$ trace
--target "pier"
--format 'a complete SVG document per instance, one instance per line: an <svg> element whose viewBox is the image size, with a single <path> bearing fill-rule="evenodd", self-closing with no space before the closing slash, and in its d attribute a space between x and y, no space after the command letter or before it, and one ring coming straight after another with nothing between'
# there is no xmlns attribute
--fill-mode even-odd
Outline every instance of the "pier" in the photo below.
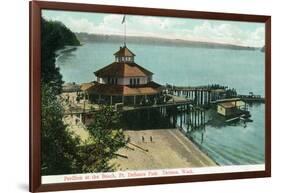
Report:
<svg viewBox="0 0 281 193"><path fill-rule="evenodd" d="M113 106L115 110L121 113L125 120L122 122L129 122L135 118L141 119L143 122L147 122L156 121L156 118L160 119L158 124L160 125L162 121L160 120L166 120L169 127L183 129L181 128L186 127L185 132L189 132L195 129L203 128L206 122L205 113L206 109L201 106L195 105L192 100L186 98L181 96L175 96L168 94L167 95L170 99L162 104L147 105L129 106L122 106L117 108ZM69 108L65 110L64 116L73 116L77 121L87 125L93 118L95 113L99 111L99 107L93 108L83 108L84 105L80 104L80 106Z"/></svg>
<svg viewBox="0 0 281 193"><path fill-rule="evenodd" d="M241 100L245 102L263 102L264 98L253 94L245 95L238 95L234 89L230 89L226 86L214 85L191 87L175 86L167 85L162 87L162 97L166 99L161 102L151 104L133 105L123 105L121 102L111 106L117 111L121 113L123 118L123 122L130 124L128 127L130 129L134 128L135 130L140 129L178 128L184 135L188 135L191 132L198 129L200 130L204 130L209 120L206 116L206 112L210 108L216 108L217 104L230 100L235 100L233 99ZM66 116L74 116L75 122L80 122L86 125L92 121L95 113L99 111L99 104L90 107L86 105L84 100L84 104L78 102L77 105L67 109L64 114ZM128 126L124 126L125 130ZM135 120L142 120L138 122ZM145 128L148 126L149 124L149 128Z"/></svg>
<svg viewBox="0 0 281 193"><path fill-rule="evenodd" d="M182 87L168 86L164 86L162 96L166 99L158 103L138 105L130 105L116 104L111 106L122 115L122 121L125 134L130 140L128 147L120 149L117 153L118 157L110 162L121 166L117 169L119 170L149 169L187 167L200 167L213 166L217 165L210 157L201 150L198 147L188 136L194 131L202 132L201 143L204 141L204 134L207 124L209 124L210 115L206 115L209 109L216 113L215 108L218 103L236 99L239 100L261 102L265 99L257 96L245 95L238 95L234 92L230 92L228 88L216 85L217 86ZM76 102L74 94L73 105L66 105L65 116L70 124L72 120L70 130L82 136L85 141L87 134L86 127L94 118L95 113L99 111L100 104L91 104L84 101Z"/></svg>
<svg viewBox="0 0 281 193"><path fill-rule="evenodd" d="M259 103L263 103L265 102L265 98L259 95L238 95L236 96L240 98L244 101L250 103L256 103L254 102Z"/></svg>
<svg viewBox="0 0 281 193"><path fill-rule="evenodd" d="M222 98L226 96L226 93L227 87L218 85L204 86L191 87L177 86L166 85L165 88L166 92L172 95L180 96L184 96L188 99L193 101L194 105L196 105L205 106L210 105L211 102ZM235 94L234 92L233 95Z"/></svg>
<svg viewBox="0 0 281 193"><path fill-rule="evenodd" d="M206 118L206 111L221 102L230 98L236 98L248 103L257 102L264 102L264 98L260 96L249 93L249 95L238 95L234 89L230 89L226 86L216 85L211 85L191 87L183 86L173 86L168 84L162 88L162 96L166 99L163 101L146 105L147 104L139 105L123 105L122 103L113 105L112 106L125 117L129 117L132 119L136 117L148 122L155 121L155 117L168 121L171 128L178 128L186 133L191 132L196 129L204 129L208 121ZM89 108L85 108L85 104L81 103L75 107L69 108L65 111L65 116L71 115L76 117L77 120L86 124L90 122L94 115L99 109L99 105Z"/></svg>

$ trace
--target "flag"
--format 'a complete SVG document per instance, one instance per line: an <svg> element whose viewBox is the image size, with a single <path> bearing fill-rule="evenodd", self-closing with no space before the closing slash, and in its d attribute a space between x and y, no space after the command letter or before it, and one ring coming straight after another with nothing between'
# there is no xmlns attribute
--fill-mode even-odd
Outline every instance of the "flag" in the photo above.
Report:
<svg viewBox="0 0 281 193"><path fill-rule="evenodd" d="M126 19L126 15L124 15L121 23L122 25L124 23Z"/></svg>

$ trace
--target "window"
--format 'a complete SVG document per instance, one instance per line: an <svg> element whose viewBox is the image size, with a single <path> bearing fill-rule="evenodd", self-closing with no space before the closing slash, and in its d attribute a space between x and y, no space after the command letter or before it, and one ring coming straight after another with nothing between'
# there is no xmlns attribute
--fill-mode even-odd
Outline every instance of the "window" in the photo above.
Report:
<svg viewBox="0 0 281 193"><path fill-rule="evenodd" d="M140 78L130 78L130 84L131 86L135 86L140 84Z"/></svg>
<svg viewBox="0 0 281 193"><path fill-rule="evenodd" d="M112 78L108 77L107 79L107 83L110 84L117 84L118 78Z"/></svg>

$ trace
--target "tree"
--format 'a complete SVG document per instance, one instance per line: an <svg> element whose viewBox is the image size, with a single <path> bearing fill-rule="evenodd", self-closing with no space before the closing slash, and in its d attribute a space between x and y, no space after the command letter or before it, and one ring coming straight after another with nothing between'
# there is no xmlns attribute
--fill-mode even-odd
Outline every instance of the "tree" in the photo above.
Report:
<svg viewBox="0 0 281 193"><path fill-rule="evenodd" d="M100 112L96 113L95 122L88 128L91 136L86 142L82 143L79 137L67 129L67 125L63 124L63 108L57 96L61 94L63 81L59 69L55 64L56 56L56 51L67 45L81 45L73 32L71 32L65 25L60 22L52 21L48 21L42 18L41 27L41 74L41 154L41 174L44 175L70 174L75 173L112 171L113 167L108 163L110 159L116 157L115 152L126 144L126 140L120 125L120 115L113 111L112 107L102 107Z"/></svg>
<svg viewBox="0 0 281 193"><path fill-rule="evenodd" d="M41 167L42 175L48 175L65 174L74 173L76 168L75 164L77 157L78 146L80 142L79 138L69 131L68 132L66 125L62 122L63 114L63 109L61 105L53 91L52 88L47 85L43 84L41 88L41 146L41 154L42 152L41 161Z"/></svg>
<svg viewBox="0 0 281 193"><path fill-rule="evenodd" d="M59 71L59 68L55 65L56 57L56 51L63 48L64 46L71 45L76 46L81 45L79 41L76 37L74 33L69 30L63 23L55 21L48 21L42 18L41 23L41 77L41 81L48 84L53 90L56 94L60 94L62 89L63 79L62 81L62 76Z"/></svg>
<svg viewBox="0 0 281 193"><path fill-rule="evenodd" d="M57 99L57 95L61 93L63 81L58 68L55 63L57 50L62 48L66 45L81 45L74 34L60 22L48 21L42 18L41 23L41 139L41 169L42 175L68 174L75 172L76 168L75 163L77 158L78 144L80 144L79 138L75 137L73 133L69 132L66 125L62 122L63 114L63 108Z"/></svg>
<svg viewBox="0 0 281 193"><path fill-rule="evenodd" d="M95 114L93 123L88 126L88 130L90 134L89 140L83 144L80 148L79 163L81 163L81 167L83 172L105 172L114 170L114 166L109 164L109 161L117 156L116 153L119 149L125 146L128 141L126 139L120 124L120 114L113 110L112 106L101 106L101 109Z"/></svg>

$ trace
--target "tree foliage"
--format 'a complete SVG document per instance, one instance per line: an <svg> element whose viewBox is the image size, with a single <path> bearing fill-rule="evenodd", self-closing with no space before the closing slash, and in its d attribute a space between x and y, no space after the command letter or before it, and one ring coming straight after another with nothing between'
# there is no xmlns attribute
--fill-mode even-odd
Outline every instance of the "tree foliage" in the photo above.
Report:
<svg viewBox="0 0 281 193"><path fill-rule="evenodd" d="M51 88L43 83L41 91L41 123L42 129L41 134L42 138L41 143L42 150L41 161L42 159L41 167L42 175L53 175L78 173L103 172L114 171L114 166L109 163L110 160L116 157L116 152L122 147L126 145L127 141L123 132L120 126L120 114L116 112L109 106L104 106L95 114L95 118L92 124L87 128L91 136L83 143L78 136L68 130L66 125L62 122L63 114L63 107Z"/></svg>
<svg viewBox="0 0 281 193"><path fill-rule="evenodd" d="M79 143L79 139L75 137L72 133L67 130L62 120L63 116L63 109L60 103L57 99L57 95L61 93L62 85L63 83L61 74L55 64L57 50L62 48L66 45L78 45L80 44L75 35L67 28L62 23L53 21L48 21L42 18L41 23L41 145L42 175L53 175L58 174L73 173L75 167L74 163L76 159L77 150L77 146Z"/></svg>
<svg viewBox="0 0 281 193"><path fill-rule="evenodd" d="M78 138L66 129L66 125L62 122L63 112L63 108L58 100L51 87L47 85L43 84L41 88L41 128L42 126L41 135L42 136L41 145L42 175L47 175L64 174L73 173L75 168L74 164L77 157L78 144L80 143L79 138Z"/></svg>
<svg viewBox="0 0 281 193"><path fill-rule="evenodd" d="M109 164L109 160L116 157L116 152L122 147L126 145L127 141L123 132L120 125L120 114L113 110L112 106L101 106L101 109L95 114L94 121L88 126L88 130L90 134L89 140L83 145L82 150L80 155L81 161L80 160L82 171L85 172L104 172L113 170L113 166Z"/></svg>
<svg viewBox="0 0 281 193"><path fill-rule="evenodd" d="M87 172L104 172L114 170L108 161L115 157L115 152L126 144L126 140L120 125L120 115L110 107L102 107L100 111L96 114L94 123L89 128L90 137L86 142L82 143L80 139L67 129L67 125L63 123L63 108L57 96L61 93L63 81L59 69L55 64L56 56L56 51L67 45L81 45L74 34L60 22L52 21L48 21L42 18L41 41L41 117L41 175L50 175L67 174Z"/></svg>
<svg viewBox="0 0 281 193"><path fill-rule="evenodd" d="M59 71L59 68L55 66L56 56L56 51L63 48L65 46L69 45L76 46L80 45L80 41L76 38L75 34L70 31L65 25L60 22L56 21L48 21L42 18L41 23L41 82L46 83L52 87L53 91L57 94L61 93L62 85L63 83L62 76Z"/></svg>

